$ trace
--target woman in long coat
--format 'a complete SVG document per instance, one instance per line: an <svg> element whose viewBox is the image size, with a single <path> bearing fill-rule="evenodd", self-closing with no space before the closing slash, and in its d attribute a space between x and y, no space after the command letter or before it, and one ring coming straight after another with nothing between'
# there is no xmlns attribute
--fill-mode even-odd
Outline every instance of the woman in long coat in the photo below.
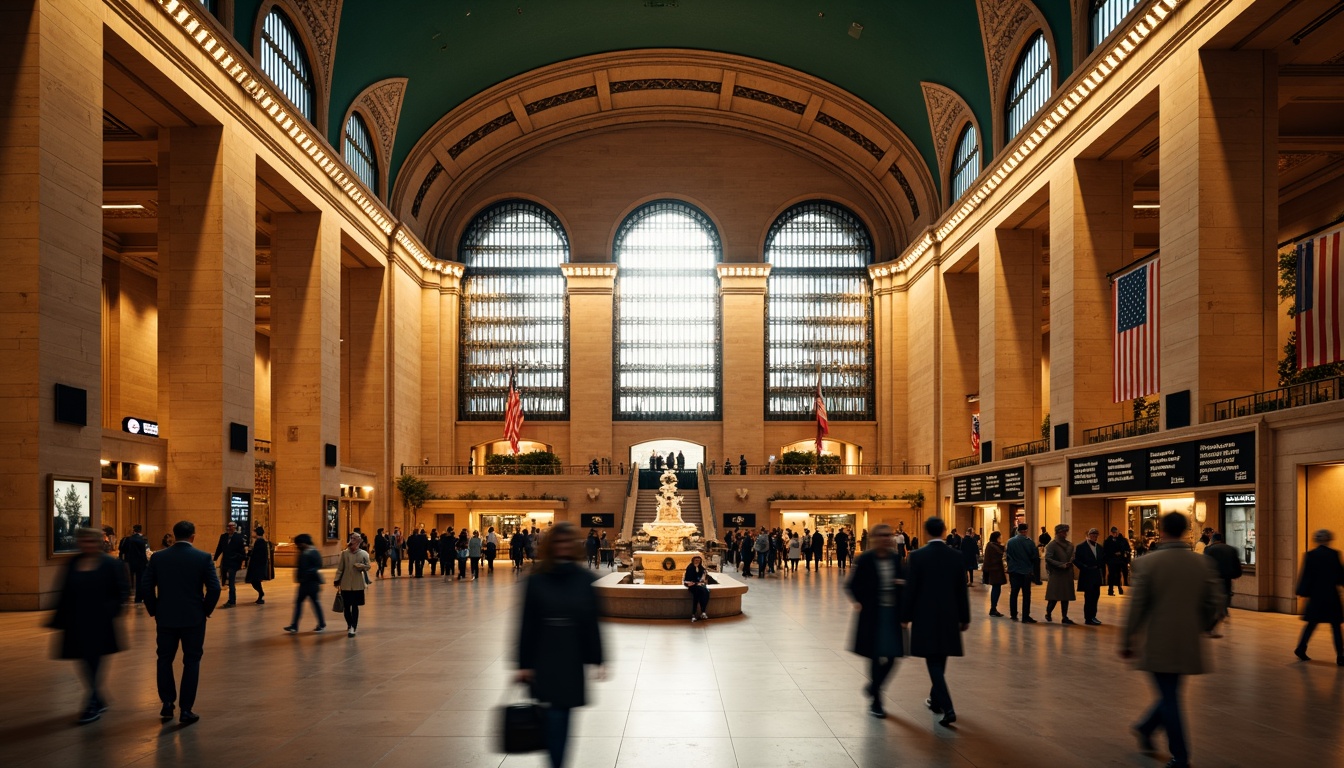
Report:
<svg viewBox="0 0 1344 768"><path fill-rule="evenodd" d="M582 549L578 527L563 520L551 529L542 543L540 564L526 581L518 638L518 670L515 680L530 685L533 697L546 704L546 739L551 765L557 768L563 765L571 710L586 704L585 665L603 665L603 650L598 620L599 604L591 571L578 565Z"/></svg>
<svg viewBox="0 0 1344 768"><path fill-rule="evenodd" d="M1052 621L1052 612L1059 603L1062 618L1061 624L1075 624L1068 616L1069 603L1076 599L1073 561L1075 545L1067 539L1070 526L1063 524L1055 526L1055 536L1045 548L1044 559L1048 577L1046 588L1047 606L1045 616L1047 622Z"/></svg>
<svg viewBox="0 0 1344 768"><path fill-rule="evenodd" d="M102 657L120 651L121 645L115 621L129 595L129 584L125 568L121 562L102 551L103 535L98 529L82 528L76 534L81 553L68 561L57 607L48 625L62 631L59 658L80 660L90 695L89 702L77 721L83 725L97 720L108 707L100 692L99 685Z"/></svg>
<svg viewBox="0 0 1344 768"><path fill-rule="evenodd" d="M899 624L904 576L902 560L892 548L893 533L889 525L879 524L873 529L871 542L875 545L858 558L846 588L860 608L854 632L853 652L870 660L870 683L864 690L871 697L870 714L880 719L886 715L882 702L882 685L906 650L902 631Z"/></svg>
<svg viewBox="0 0 1344 768"><path fill-rule="evenodd" d="M1318 546L1305 556L1302 572L1295 593L1309 599L1302 618L1307 622L1294 653L1302 661L1307 661L1306 646L1317 624L1324 623L1330 625L1339 666L1344 666L1344 638L1341 634L1341 625L1344 621L1344 608L1341 604L1339 589L1344 583L1344 565L1341 561L1339 552L1328 546L1334 537L1330 531L1322 529L1313 533L1313 540Z"/></svg>
<svg viewBox="0 0 1344 768"><path fill-rule="evenodd" d="M264 529L261 525L254 528L255 538L248 555L246 581L259 594L255 604L264 604L264 591L262 583L271 579L270 564L270 549L269 544L264 537Z"/></svg>
<svg viewBox="0 0 1344 768"><path fill-rule="evenodd" d="M965 534L961 539L960 548L967 573L967 580L968 586L974 586L974 576L979 564L979 544L980 540L972 528L968 527Z"/></svg>
<svg viewBox="0 0 1344 768"><path fill-rule="evenodd" d="M1002 588L1007 582L1005 562L1005 550L1000 541L1002 535L1000 531L992 531L984 551L984 560L982 568L984 583L991 587L989 617L1003 617L1002 613L998 611L997 605L1001 595Z"/></svg>

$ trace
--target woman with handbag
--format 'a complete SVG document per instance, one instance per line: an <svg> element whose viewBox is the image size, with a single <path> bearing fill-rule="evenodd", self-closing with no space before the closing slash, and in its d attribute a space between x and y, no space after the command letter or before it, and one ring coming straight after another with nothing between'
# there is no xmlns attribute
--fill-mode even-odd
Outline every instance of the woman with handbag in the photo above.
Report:
<svg viewBox="0 0 1344 768"><path fill-rule="evenodd" d="M255 603L260 605L265 603L262 583L271 578L270 571L270 551L269 544L264 537L264 528L257 525L254 529L255 538L248 555L246 570L246 581L257 592L258 597Z"/></svg>
<svg viewBox="0 0 1344 768"><path fill-rule="evenodd" d="M359 617L359 607L365 603L366 574L370 569L370 560L367 551L360 548L362 537L358 534L352 534L347 548L341 552L333 585L340 590L339 597L343 603L341 609L347 623L349 639L356 636Z"/></svg>
<svg viewBox="0 0 1344 768"><path fill-rule="evenodd" d="M578 528L567 520L556 524L542 542L540 563L526 581L518 638L518 670L515 681L530 685L532 696L546 705L544 729L551 767L558 768L563 765L572 708L586 705L584 665L597 665L597 678L602 679L603 650L598 620L599 608L592 572L579 565L582 549Z"/></svg>

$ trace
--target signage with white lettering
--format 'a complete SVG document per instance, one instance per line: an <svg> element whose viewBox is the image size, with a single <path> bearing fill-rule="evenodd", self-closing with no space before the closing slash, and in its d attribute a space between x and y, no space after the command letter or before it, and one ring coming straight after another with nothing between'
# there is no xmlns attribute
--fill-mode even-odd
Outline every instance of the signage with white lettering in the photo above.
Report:
<svg viewBox="0 0 1344 768"><path fill-rule="evenodd" d="M1255 480L1255 432L1240 433L1069 460L1069 492L1071 496L1098 494L1120 494L1145 491L1167 491L1188 488L1253 484Z"/></svg>
<svg viewBox="0 0 1344 768"><path fill-rule="evenodd" d="M136 434L154 437L159 437L159 426L157 422L131 417L127 417L123 419L122 425L123 431L132 434Z"/></svg>
<svg viewBox="0 0 1344 768"><path fill-rule="evenodd" d="M1223 506L1255 506L1256 502L1256 495L1253 493L1224 493L1223 498Z"/></svg>
<svg viewBox="0 0 1344 768"><path fill-rule="evenodd" d="M1025 475L1023 466L998 471L974 474L955 478L953 483L954 503L961 504L1002 501L1021 501L1024 497Z"/></svg>

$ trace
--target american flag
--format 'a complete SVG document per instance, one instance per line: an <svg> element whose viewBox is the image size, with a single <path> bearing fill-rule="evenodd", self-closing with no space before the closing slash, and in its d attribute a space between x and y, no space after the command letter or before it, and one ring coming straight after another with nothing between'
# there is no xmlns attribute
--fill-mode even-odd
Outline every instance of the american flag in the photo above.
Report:
<svg viewBox="0 0 1344 768"><path fill-rule="evenodd" d="M1113 400L1118 403L1153 394L1160 390L1159 279L1159 260L1155 259L1133 269L1116 279L1113 284L1114 330L1113 345L1114 363Z"/></svg>
<svg viewBox="0 0 1344 768"><path fill-rule="evenodd" d="M515 384L515 374L511 372L505 414L504 438L510 442L513 451L516 455L519 450L519 440L524 417L520 395Z"/></svg>
<svg viewBox="0 0 1344 768"><path fill-rule="evenodd" d="M972 414L971 423L971 446L973 452L979 452L981 441L980 430L980 416L979 412Z"/></svg>
<svg viewBox="0 0 1344 768"><path fill-rule="evenodd" d="M1341 352L1341 338L1344 334L1344 318L1340 311L1340 273L1341 235L1344 229L1336 230L1300 243L1297 248L1296 324L1298 357L1297 362L1299 370L1339 361L1344 358Z"/></svg>
<svg viewBox="0 0 1344 768"><path fill-rule="evenodd" d="M820 457L822 453L822 442L824 437L828 435L829 431L828 416L821 388L821 374L818 370L816 391L814 402L814 409L817 426L815 445L817 456Z"/></svg>

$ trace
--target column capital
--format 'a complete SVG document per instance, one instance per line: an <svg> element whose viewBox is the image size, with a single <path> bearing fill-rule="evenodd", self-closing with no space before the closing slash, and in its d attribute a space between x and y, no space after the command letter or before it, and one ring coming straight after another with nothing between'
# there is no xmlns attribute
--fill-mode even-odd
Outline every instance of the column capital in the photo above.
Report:
<svg viewBox="0 0 1344 768"><path fill-rule="evenodd" d="M772 265L761 263L737 264L717 264L717 271L720 282L720 294L756 294L763 295L766 290L768 278Z"/></svg>
<svg viewBox="0 0 1344 768"><path fill-rule="evenodd" d="M615 263L607 262L605 263L566 263L561 265L561 270L566 280L569 295L584 294L612 294L614 289L614 281L618 272L618 267Z"/></svg>

